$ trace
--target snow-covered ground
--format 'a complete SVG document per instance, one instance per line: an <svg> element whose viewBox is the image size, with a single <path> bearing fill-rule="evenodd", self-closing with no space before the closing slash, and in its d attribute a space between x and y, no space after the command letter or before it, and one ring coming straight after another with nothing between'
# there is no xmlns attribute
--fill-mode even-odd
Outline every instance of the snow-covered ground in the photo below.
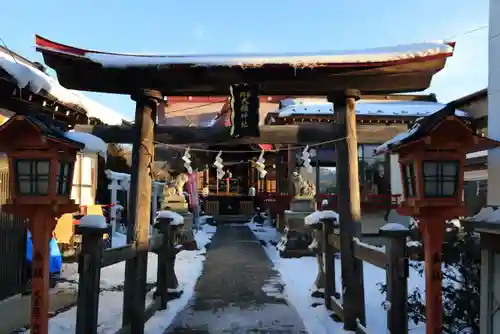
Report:
<svg viewBox="0 0 500 334"><path fill-rule="evenodd" d="M157 312L146 324L146 333L162 333L169 325L177 313L184 308L193 295L196 282L202 271L205 258L206 246L210 241L215 232L215 227L208 225L204 225L194 234L200 251L181 251L177 256L175 264L175 271L180 284L184 292L180 298L169 302L167 310ZM125 266L125 262L121 262L105 268L101 272L100 286L102 290L99 301L99 326L98 333L103 334L114 333L121 327L123 299L123 289ZM66 334L75 332L76 312L76 306L50 319L48 331L52 334ZM78 264L69 264L64 266L63 276L69 282L60 284L58 288L77 289L78 275ZM157 255L149 252L148 260L147 283L156 283L157 267ZM122 245L125 239L123 235L117 234L113 241L113 248ZM152 290L147 297L147 304L152 301Z"/></svg>
<svg viewBox="0 0 500 334"><path fill-rule="evenodd" d="M352 333L342 330L343 324L334 322L330 316L331 312L325 308L323 300L311 297L312 290L317 272L317 266L315 257L290 258L286 259L280 257L275 245L279 239L279 235L274 228L267 226L258 226L252 222L248 224L258 239L266 242L265 250L276 269L280 274L285 286L283 293L286 300L296 308L303 321L306 328L310 334ZM385 300L385 294L381 293L377 283L385 283L386 275L384 270L365 262L364 269L365 304L367 321L367 329L370 334L387 334L387 314L382 305ZM408 290L412 291L417 287L425 291L425 281L416 271L410 268L410 277L408 283ZM417 326L409 322L410 333L415 334L425 333L425 327L422 323ZM340 272L341 268L340 260L336 259L335 265L336 269L336 280L337 292L341 286Z"/></svg>

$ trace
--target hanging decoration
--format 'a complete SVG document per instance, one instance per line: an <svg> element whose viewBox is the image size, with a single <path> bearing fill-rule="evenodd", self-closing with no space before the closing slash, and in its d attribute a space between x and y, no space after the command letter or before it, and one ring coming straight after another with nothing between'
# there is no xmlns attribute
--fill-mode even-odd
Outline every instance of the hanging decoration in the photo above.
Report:
<svg viewBox="0 0 500 334"><path fill-rule="evenodd" d="M233 138L253 137L260 137L259 122L259 116L260 100L257 85L244 84L235 84L230 86L231 126L230 133Z"/></svg>
<svg viewBox="0 0 500 334"><path fill-rule="evenodd" d="M311 162L309 150L309 146L306 146L302 152L301 158L303 162L303 167L305 167L306 168L308 172L312 172L312 167L310 163Z"/></svg>
<svg viewBox="0 0 500 334"><path fill-rule="evenodd" d="M221 158L222 152L223 151L219 151L219 152L217 155L214 163L213 166L216 167L217 173L217 179L221 179L224 177L225 173L223 169L224 167L223 163L223 159Z"/></svg>
<svg viewBox="0 0 500 334"><path fill-rule="evenodd" d="M264 179L267 173L266 169L265 168L265 162L264 155L265 151L263 149L258 159L255 164L257 170L258 170L260 178L263 179Z"/></svg>
<svg viewBox="0 0 500 334"><path fill-rule="evenodd" d="M184 162L184 166L189 175L190 174L193 172L191 165L191 156L189 152L189 148L186 148L186 149L182 158L182 159Z"/></svg>

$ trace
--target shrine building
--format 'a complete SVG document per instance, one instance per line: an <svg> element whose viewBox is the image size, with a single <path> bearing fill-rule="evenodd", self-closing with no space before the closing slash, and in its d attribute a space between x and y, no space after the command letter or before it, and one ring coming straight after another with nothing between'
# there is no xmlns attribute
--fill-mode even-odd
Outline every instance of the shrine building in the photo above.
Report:
<svg viewBox="0 0 500 334"><path fill-rule="evenodd" d="M318 204L325 199L330 199L330 205L335 205L335 176L336 156L333 142L311 147L311 164L313 168L311 173L300 167L301 147L289 152L290 145L240 145L236 147L223 147L213 146L207 147L213 161L217 152L221 149L227 176L219 181L216 176L215 167L209 164L198 173L198 184L200 193L207 184L210 198L220 197L219 203L226 202L236 212L238 206L234 204L234 200L223 199L227 196L247 195L250 188L254 187L259 197L270 198L288 193L290 184L288 180L292 172L298 167L316 186ZM392 207L400 201L402 194L402 188L397 156L374 157L374 150L382 143L400 133L407 131L417 119L430 115L442 109L445 105L437 101L434 95L382 95L364 96L356 105L358 139L359 173L362 209L383 212ZM260 119L263 124L270 124L283 126L308 123L335 123L335 117L332 104L327 102L325 98L313 97L263 96L260 102ZM167 101L167 106L163 115L159 115L159 124L182 126L210 126L220 123L230 126L227 97L192 97L170 96ZM251 165L263 149L266 163L267 173L264 179L260 179L257 170ZM468 120L472 118L470 114L458 109L455 114ZM219 205L219 210L224 210L223 206Z"/></svg>

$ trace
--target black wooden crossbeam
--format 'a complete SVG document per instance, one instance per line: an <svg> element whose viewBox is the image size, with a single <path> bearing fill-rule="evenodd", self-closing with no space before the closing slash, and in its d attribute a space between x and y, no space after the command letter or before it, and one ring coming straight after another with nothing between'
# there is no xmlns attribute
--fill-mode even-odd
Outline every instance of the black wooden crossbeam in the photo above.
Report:
<svg viewBox="0 0 500 334"><path fill-rule="evenodd" d="M286 125L264 125L260 126L260 137L252 137L237 139L231 138L228 128L218 127L191 127L179 126L157 125L155 129L155 141L162 143L175 145L198 144L219 145L227 143L231 145L248 144L292 144L301 145L332 141L340 138L338 134L338 125L330 123L328 124L308 124ZM77 125L75 128L76 131L91 133L109 143L131 143L135 129L133 126L89 125Z"/></svg>

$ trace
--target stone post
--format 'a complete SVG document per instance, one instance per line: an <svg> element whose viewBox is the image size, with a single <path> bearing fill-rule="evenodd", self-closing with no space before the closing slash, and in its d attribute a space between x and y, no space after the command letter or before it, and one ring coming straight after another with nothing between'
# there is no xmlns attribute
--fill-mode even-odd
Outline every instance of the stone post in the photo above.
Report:
<svg viewBox="0 0 500 334"><path fill-rule="evenodd" d="M399 229L390 229L395 224L389 224L382 227L379 232L379 236L387 238L387 244L386 253L388 258L388 262L386 272L386 276L387 288L386 299L390 304L387 314L387 322L388 328L391 333L408 333L408 309L407 305L408 287L407 281L409 272L408 256L406 248L406 239L410 234L409 229L402 225Z"/></svg>
<svg viewBox="0 0 500 334"><path fill-rule="evenodd" d="M76 233L82 235L82 250L79 259L78 269L80 277L78 287L77 313L75 334L97 334L98 324L99 299L100 287L100 276L103 246L103 235L107 230L106 224L102 216L103 223L103 227L85 226L83 222L75 227ZM95 219L91 216L86 216L90 219Z"/></svg>
<svg viewBox="0 0 500 334"><path fill-rule="evenodd" d="M481 255L480 300L480 333L485 334L495 334L500 332L500 314L499 310L500 300L500 286L498 278L500 275L500 221L490 222L470 220L463 221L462 224L468 231L480 232Z"/></svg>
<svg viewBox="0 0 500 334"><path fill-rule="evenodd" d="M160 309L162 310L167 308L168 299L168 290L169 274L171 274L169 271L170 266L167 264L170 260L170 224L172 220L171 218L159 218L154 225L155 230L162 234L163 238L161 247L157 250L158 257L157 280L157 287L154 296L160 298Z"/></svg>
<svg viewBox="0 0 500 334"><path fill-rule="evenodd" d="M324 259L325 283L325 294L324 292L325 306L331 310L331 297L339 298L340 296L336 291L335 259L335 250L333 246L329 242L329 235L334 234L334 229L339 227L338 223L335 219L330 218L326 219L322 219L322 238Z"/></svg>

